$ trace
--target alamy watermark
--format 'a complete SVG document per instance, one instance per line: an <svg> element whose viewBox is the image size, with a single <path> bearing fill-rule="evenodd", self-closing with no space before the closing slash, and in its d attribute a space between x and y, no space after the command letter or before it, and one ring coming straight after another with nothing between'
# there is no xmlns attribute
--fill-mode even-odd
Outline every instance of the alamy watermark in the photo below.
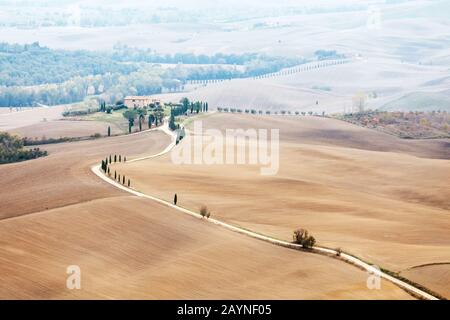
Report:
<svg viewBox="0 0 450 320"><path fill-rule="evenodd" d="M368 277L366 283L368 289L371 290L380 290L381 288L381 269L377 266L375 265L371 265L368 271Z"/></svg>
<svg viewBox="0 0 450 320"><path fill-rule="evenodd" d="M367 29L372 30L380 30L382 27L382 16L380 8L379 8L375 6L370 6L368 10L368 17L366 21L366 25Z"/></svg>
<svg viewBox="0 0 450 320"><path fill-rule="evenodd" d="M202 121L195 121L193 125L193 132L188 132L188 136L184 139L182 144L178 148L174 148L171 154L173 164L194 164L211 165L215 164L238 165L259 165L261 175L274 175L278 173L279 167L279 129L226 129L225 134L221 131L217 129L209 129L203 130L203 126Z"/></svg>
<svg viewBox="0 0 450 320"><path fill-rule="evenodd" d="M66 270L66 273L70 275L66 278L66 285L67 289L71 290L76 289L81 289L81 268L77 265L69 265Z"/></svg>

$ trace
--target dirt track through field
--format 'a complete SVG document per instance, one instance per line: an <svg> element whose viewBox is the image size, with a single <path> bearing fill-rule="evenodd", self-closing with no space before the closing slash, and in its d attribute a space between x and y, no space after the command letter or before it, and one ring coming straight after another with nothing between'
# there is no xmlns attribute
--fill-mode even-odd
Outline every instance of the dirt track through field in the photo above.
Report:
<svg viewBox="0 0 450 320"><path fill-rule="evenodd" d="M11 218L0 220L0 271L2 283L0 290L0 298L183 298L211 298L224 299L252 298L385 299L410 299L409 294L383 280L381 290L368 290L366 286L367 274L338 261L334 262L327 258L289 250L255 241L215 226L205 225L187 216L181 216L151 200L133 197L124 197L122 192L101 181L90 172L89 167L112 149L127 152L128 156L146 158L152 154L161 152L170 141L162 132L150 132L134 135L87 142L54 145L50 157L2 167L3 173L12 168L16 178L9 180L14 192L2 191L2 214L9 208ZM51 193L46 197L34 190L40 179L17 185L17 181L31 174L37 174L40 170L28 171L39 163L48 175L61 175L57 187L47 182L41 185ZM82 269L82 290L72 291L65 289L66 267L77 263ZM74 171L77 175L68 175L64 169L53 171L62 159L75 166ZM33 200L24 204L10 199L17 192L32 195ZM75 187L79 182L90 191L80 195ZM51 208L39 212L40 202L46 203ZM48 160L46 167L41 160ZM69 204L76 201L83 203Z"/></svg>
<svg viewBox="0 0 450 320"><path fill-rule="evenodd" d="M321 244L333 248L340 247L368 261L376 263L393 271L401 271L413 265L448 258L448 195L448 186L445 178L450 172L447 160L430 159L426 156L445 156L446 149L439 148L439 141L403 141L394 137L364 129L336 120L316 118L299 119L262 117L259 124L259 117L215 114L203 121L205 128L225 128L274 127L280 125L282 138L280 172L274 177L261 177L258 169L251 166L236 166L232 168L221 165L173 165L168 155L122 165L115 165L114 169L130 177L136 190L153 195L168 202L172 200L174 191L178 193L180 205L194 211L205 203L216 218L236 226L240 226L278 239L289 240L294 229L300 226L312 231ZM387 143L386 148L398 148L400 152L378 150L384 139ZM342 131L341 135L327 135L328 130ZM318 124L323 128L319 135ZM356 222L360 227L354 228Z"/></svg>
<svg viewBox="0 0 450 320"><path fill-rule="evenodd" d="M100 161L110 155L118 154L129 157L134 155L153 154L163 149L169 142L168 136L159 131L150 131L139 135L114 137L97 140L46 145L40 146L44 150L49 151L49 156L34 160L0 166L0 176L2 180L0 187L0 219L4 219L35 212L96 199L120 195L120 193L91 175L89 168L93 163Z"/></svg>
<svg viewBox="0 0 450 320"><path fill-rule="evenodd" d="M65 190L62 186L74 178L61 171L66 180L60 187L52 190L56 200L61 202L61 206L55 206L53 201L51 210L31 210L29 215L17 211L5 216L18 218L0 220L2 232L0 244L4 251L0 268L4 277L5 291L0 292L0 297L41 298L115 298L120 297L165 298L246 298L254 297L277 298L374 298L405 299L408 295L388 282L383 281L382 290L368 290L365 284L365 273L355 268L328 258L260 244L237 234L222 244L217 240L232 235L221 228L213 230L214 236L208 234L198 220L185 219L157 205L152 200L137 200L133 197L122 197L123 193L112 189L105 183L85 171L78 171L85 189L91 186L86 176L95 182L95 188L76 201L84 203L70 205L72 193L77 196L77 189ZM91 141L55 146L54 155L67 154L61 158L68 162L72 155L88 155L88 159L75 166L79 170L98 162L98 158L112 149L129 151L127 155L143 161L130 161L130 166L150 159L154 153L161 155L170 140L161 132L149 132L130 136L110 138L111 143ZM268 263L263 260L270 256L273 261L274 256L290 260L294 257L302 257L301 269L302 289L298 286L298 277L292 275L292 271L284 270L285 274L291 274L289 284L283 279L270 296L263 288L268 283L254 280L250 290L236 291L236 286L231 283L226 284L237 267L253 274L258 267ZM173 263L180 263L169 277L174 280L174 274L180 275L173 281L163 280L169 257L164 256L159 267L148 260L143 264L134 260L157 256L166 251L170 242L160 245L162 239L141 241L148 234L163 231L164 237L178 234L182 237L196 240L197 246L183 249L187 260L208 259L201 268L180 260ZM87 274L88 288L81 292L69 292L61 288L61 282L65 276L63 267L70 263L82 263ZM240 267L234 262L229 270L222 270L219 276L210 269L217 264L222 265L230 259L231 250L240 258ZM168 225L160 226L162 215L172 224L185 221L186 225L171 231ZM201 234L206 237L202 242L211 244L205 247L221 253L220 257L198 247ZM271 269L279 271L282 265L290 265L287 261L276 259ZM16 210L22 208L2 192L2 196ZM209 284L222 281L222 291L213 290ZM102 247L102 243L113 243L116 250L110 251ZM97 189L103 185L107 200ZM246 271L241 271L240 276L250 279ZM126 279L124 272L138 276ZM34 182L29 185L22 184L25 190L33 187ZM267 294L262 295L253 293L256 289ZM129 253L130 249L136 252L130 260ZM23 207L32 207L36 203L30 202ZM126 237L118 241L118 232ZM46 200L37 193L37 198L41 201ZM136 230L138 224L147 227ZM249 249L254 255L242 252ZM156 291L148 292L149 285ZM326 279L327 283L320 282L319 278ZM186 230L191 230L191 234L184 234ZM330 269L334 269L333 274L327 273ZM275 273L270 276L275 282ZM59 163L55 159L50 164Z"/></svg>

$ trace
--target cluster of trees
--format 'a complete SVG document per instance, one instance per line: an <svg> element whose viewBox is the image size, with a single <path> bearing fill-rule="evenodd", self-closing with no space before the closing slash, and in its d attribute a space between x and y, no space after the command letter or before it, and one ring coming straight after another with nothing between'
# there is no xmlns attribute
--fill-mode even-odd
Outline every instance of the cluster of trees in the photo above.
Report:
<svg viewBox="0 0 450 320"><path fill-rule="evenodd" d="M169 129L174 130L181 128L175 124L175 117L182 115L186 115L195 113L197 114L201 112L207 112L209 107L207 102L197 101L191 101L185 97L180 100L180 103L175 105L169 104L171 108L169 122Z"/></svg>
<svg viewBox="0 0 450 320"><path fill-rule="evenodd" d="M345 58L345 55L343 54L338 54L336 50L316 50L314 53L318 60L336 59L340 59Z"/></svg>
<svg viewBox="0 0 450 320"><path fill-rule="evenodd" d="M305 62L304 58L284 58L252 53L236 55L216 54L212 56L187 54L160 55L148 50L135 48L117 49L110 53L100 52L56 50L42 47L37 43L21 45L0 43L0 106L14 107L33 106L37 104L51 105L64 104L82 101L88 96L96 96L109 103L122 99L125 95L148 95L160 93L164 90L173 91L183 90L185 82L196 80L211 80L252 77L272 72ZM211 64L208 66L189 67L181 65L165 69L149 63ZM236 65L244 66L240 68L233 67Z"/></svg>
<svg viewBox="0 0 450 320"><path fill-rule="evenodd" d="M111 115L112 111L115 111L128 108L124 105L124 104L123 100L120 100L113 104L108 104L104 101L100 101L98 107L91 104L91 107L86 107L78 109L75 107L74 109L66 110L61 114L65 117L82 116L95 113L98 112L105 112ZM90 100L93 101L96 105L97 101L98 100Z"/></svg>
<svg viewBox="0 0 450 320"><path fill-rule="evenodd" d="M0 132L0 164L23 161L26 160L33 159L47 155L47 151L42 151L38 148L29 149L25 149L23 141L19 138L8 133L4 132Z"/></svg>
<svg viewBox="0 0 450 320"><path fill-rule="evenodd" d="M171 112L175 115L173 116L186 115L189 113L193 114L191 113L207 112L209 107L208 102L198 101L191 101L187 98L185 97L180 100L180 104L173 106L171 106Z"/></svg>
<svg viewBox="0 0 450 320"><path fill-rule="evenodd" d="M121 109L125 109L127 108L124 104L123 100L120 100L113 104L107 104L106 101L100 101L100 105L98 109L97 108L97 112L104 112L110 114L113 112L111 111L116 111Z"/></svg>
<svg viewBox="0 0 450 320"><path fill-rule="evenodd" d="M272 70L305 63L306 59L302 57L288 57L272 56L262 53L222 54L224 53L217 53L213 55L208 55L202 54L198 55L191 53L157 54L154 50L146 48L137 48L119 44L114 46L112 57L115 61L130 62L128 61L154 63L183 64L212 65L233 65L244 66L248 69L242 73L236 69L222 68L219 66L210 66L202 68L197 68L190 74L190 79L207 79L208 74L210 74L210 79L225 79L237 77L252 76L256 74L268 73Z"/></svg>
<svg viewBox="0 0 450 320"><path fill-rule="evenodd" d="M118 46L111 52L98 52L82 50L73 51L52 49L40 46L38 42L30 44L11 44L2 42L0 46L0 85L7 86L30 86L53 83L55 84L64 82L76 77L82 77L117 73L123 75L127 75L140 69L139 63L158 63L212 65L238 65L245 66L245 71L240 71L235 68L226 68L218 66L212 66L183 70L176 69L171 73L165 74L171 78L183 81L193 79L226 79L240 77L248 77L271 72L287 67L300 64L305 62L305 58L288 58L256 53L233 54L197 55L190 53L158 54L149 49L130 48L126 46Z"/></svg>
<svg viewBox="0 0 450 320"><path fill-rule="evenodd" d="M160 54L149 48L140 48L130 47L125 44L116 44L111 55L114 60L123 62L128 61L155 63L164 63L177 64L181 63L186 64L219 64L242 65L260 57L266 57L265 55L254 53L232 54L226 54L218 53L209 56L203 54L197 55L193 53Z"/></svg>
<svg viewBox="0 0 450 320"><path fill-rule="evenodd" d="M129 133L131 133L132 129L135 124L136 120L138 121L139 131L142 131L143 125L147 117L148 130L150 129L154 123L155 126L162 125L164 117L164 112L163 108L159 105L155 105L151 104L151 105L140 108L136 107L132 109L128 109L123 112L123 117L128 120Z"/></svg>
<svg viewBox="0 0 450 320"><path fill-rule="evenodd" d="M282 69L291 67L309 62L303 58L291 58L265 55L261 54L250 54L248 57L254 58L250 60L246 60L241 64L236 63L228 65L213 65L199 66L195 68L179 65L174 68L168 69L166 72L169 77L177 78L184 83L187 81L227 80L235 78L242 78L255 77L276 72ZM238 65L242 66L239 68L235 67ZM246 57L245 53L243 56Z"/></svg>
<svg viewBox="0 0 450 320"><path fill-rule="evenodd" d="M78 76L62 83L56 84L49 84L34 86L0 86L0 106L10 106L14 107L35 106L36 104L51 105L66 104L83 101L86 97L94 95L100 101L105 101L109 103L123 99L127 95L149 95L161 93L164 87L163 78L164 74L157 72L159 68L146 66L136 71L124 76L119 73L82 77Z"/></svg>
<svg viewBox="0 0 450 320"><path fill-rule="evenodd" d="M305 248L311 248L315 245L316 241L314 237L310 235L306 229L299 229L294 231L293 236L293 242L300 245Z"/></svg>
<svg viewBox="0 0 450 320"><path fill-rule="evenodd" d="M114 60L111 56L88 51L72 51L51 49L40 46L38 42L23 45L17 44L9 44L4 42L0 44L0 85L9 86L27 86L51 83L61 83L77 76L99 75L109 73L114 73L127 74L137 70L137 66L133 64L125 64Z"/></svg>

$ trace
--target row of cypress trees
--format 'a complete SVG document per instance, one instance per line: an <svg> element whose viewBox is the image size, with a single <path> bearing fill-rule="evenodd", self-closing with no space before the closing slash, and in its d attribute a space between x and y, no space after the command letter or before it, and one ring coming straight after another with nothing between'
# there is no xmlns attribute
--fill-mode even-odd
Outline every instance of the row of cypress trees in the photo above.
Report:
<svg viewBox="0 0 450 320"><path fill-rule="evenodd" d="M119 162L126 162L126 156L118 155L113 155L115 156L109 155L109 157L106 157L105 160L102 160L102 165L101 167L104 172L106 172L108 165L109 164Z"/></svg>
<svg viewBox="0 0 450 320"><path fill-rule="evenodd" d="M115 171L114 172L114 180L122 184L123 185L127 185L129 187L131 186L131 182L129 178L127 180L125 175L122 175L122 176Z"/></svg>
<svg viewBox="0 0 450 320"><path fill-rule="evenodd" d="M109 157L106 157L104 161L103 159L101 163L101 168L103 172L109 176L111 176L111 173L109 165L113 163L120 162L126 162L126 156L118 155L109 155ZM126 178L124 174L121 178L120 173L119 176L115 170L114 172L114 180L116 180L124 185L127 183L128 187L130 187L131 183L130 179L126 180Z"/></svg>

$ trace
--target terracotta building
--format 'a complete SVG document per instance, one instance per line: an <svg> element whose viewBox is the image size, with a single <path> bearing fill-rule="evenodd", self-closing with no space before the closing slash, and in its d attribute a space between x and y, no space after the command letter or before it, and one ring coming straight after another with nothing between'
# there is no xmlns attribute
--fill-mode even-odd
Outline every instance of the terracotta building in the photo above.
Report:
<svg viewBox="0 0 450 320"><path fill-rule="evenodd" d="M124 98L124 105L131 109L135 107L141 108L145 106L150 106L148 105L153 104L156 106L160 105L160 100L154 98L150 96L128 96Z"/></svg>

